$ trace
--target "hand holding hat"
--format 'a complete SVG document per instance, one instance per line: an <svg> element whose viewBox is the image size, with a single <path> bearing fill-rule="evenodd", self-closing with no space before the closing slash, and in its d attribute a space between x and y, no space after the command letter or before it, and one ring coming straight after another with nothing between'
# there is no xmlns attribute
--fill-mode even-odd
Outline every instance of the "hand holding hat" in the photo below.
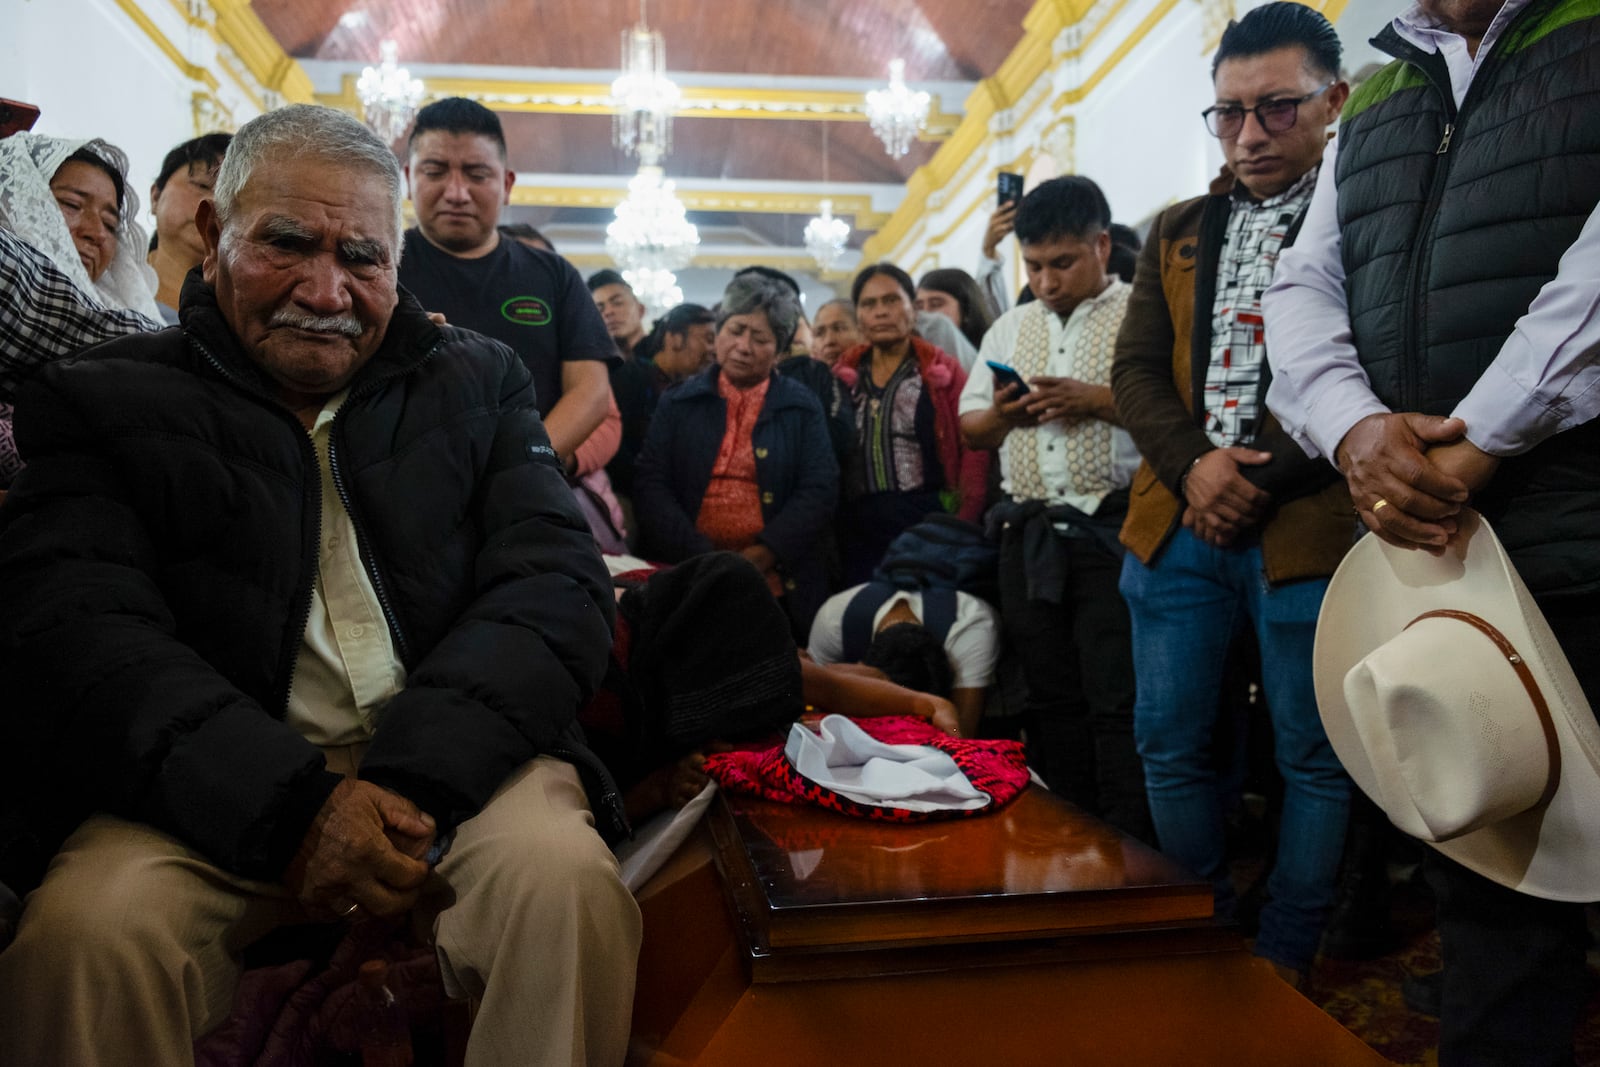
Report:
<svg viewBox="0 0 1600 1067"><path fill-rule="evenodd" d="M1397 826L1485 877L1533 896L1582 902L1600 898L1600 728L1556 639L1488 524L1469 508L1461 510L1458 533L1440 555L1407 550L1367 536L1351 550L1330 583L1318 624L1313 666L1318 703L1330 741L1352 777Z"/></svg>

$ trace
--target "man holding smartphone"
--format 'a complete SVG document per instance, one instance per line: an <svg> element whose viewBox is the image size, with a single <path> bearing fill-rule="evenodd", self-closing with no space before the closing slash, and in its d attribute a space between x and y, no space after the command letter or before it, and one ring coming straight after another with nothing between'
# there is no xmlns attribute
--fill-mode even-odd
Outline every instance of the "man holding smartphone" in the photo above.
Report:
<svg viewBox="0 0 1600 1067"><path fill-rule="evenodd" d="M990 327L960 400L961 429L969 448L999 449L1005 501L990 511L990 529L999 531L1001 606L1006 639L1020 652L1028 693L1025 709L1030 763L1055 791L1129 833L1151 840L1142 770L1132 741L1134 690L1128 613L1116 589L1122 551L1116 539L1127 505L1128 486L1140 460L1131 438L1118 424L1109 386L1109 368L1131 288L1107 273L1111 212L1101 189L1090 179L1073 176L1046 181L1023 198L1016 211L1015 229L1036 301L1005 313ZM1023 382L999 383L991 363L1014 371Z"/></svg>

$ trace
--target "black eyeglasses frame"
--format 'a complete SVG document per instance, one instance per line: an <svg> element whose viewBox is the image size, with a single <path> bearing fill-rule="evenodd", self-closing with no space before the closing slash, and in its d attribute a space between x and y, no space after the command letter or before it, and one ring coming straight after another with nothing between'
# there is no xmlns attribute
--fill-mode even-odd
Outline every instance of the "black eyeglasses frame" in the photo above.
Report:
<svg viewBox="0 0 1600 1067"><path fill-rule="evenodd" d="M1269 133L1282 133L1292 128L1298 120L1298 110L1301 105L1323 94L1337 84L1335 80L1308 94L1298 97L1274 97L1257 103L1254 107L1246 108L1236 105L1214 105L1201 112L1201 116L1209 132L1220 140L1237 137L1243 129L1246 114L1253 113L1262 129ZM1262 108L1280 107L1286 104L1291 106L1289 121L1277 129L1269 125ZM1239 127L1230 133L1224 133L1219 130L1221 116L1230 113L1237 114Z"/></svg>

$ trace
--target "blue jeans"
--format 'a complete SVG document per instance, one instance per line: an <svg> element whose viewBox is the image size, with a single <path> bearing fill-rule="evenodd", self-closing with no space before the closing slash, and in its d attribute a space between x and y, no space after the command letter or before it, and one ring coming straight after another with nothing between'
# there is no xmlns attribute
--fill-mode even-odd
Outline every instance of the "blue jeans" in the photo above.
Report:
<svg viewBox="0 0 1600 1067"><path fill-rule="evenodd" d="M1235 899L1226 864L1224 812L1211 752L1222 675L1230 637L1242 617L1253 626L1259 643L1264 693L1273 728L1276 762L1286 785L1277 856L1267 884L1270 899L1261 914L1256 954L1303 972L1314 958L1334 891L1349 811L1351 785L1328 741L1317 712L1312 679L1312 650L1316 618L1328 580L1304 580L1271 588L1265 578L1259 544L1212 549L1181 528L1149 567L1127 555L1118 585L1131 613L1136 683L1135 736L1144 767L1151 812L1162 851L1214 884L1219 918L1231 918Z"/></svg>

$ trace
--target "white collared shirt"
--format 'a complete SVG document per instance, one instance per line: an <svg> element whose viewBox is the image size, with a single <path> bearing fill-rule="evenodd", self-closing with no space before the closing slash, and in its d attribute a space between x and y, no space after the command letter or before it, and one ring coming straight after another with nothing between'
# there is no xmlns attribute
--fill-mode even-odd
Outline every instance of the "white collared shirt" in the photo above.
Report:
<svg viewBox="0 0 1600 1067"><path fill-rule="evenodd" d="M994 609L979 597L957 591L955 620L944 639L943 646L952 668L952 688L959 689L988 687L994 681L998 652L999 618ZM851 601L866 585L858 585L834 595L824 602L814 618L806 649L815 662L825 665L843 662L844 652L844 618ZM881 604L871 621L870 633L875 634L890 611L903 601L919 620L924 619L922 593L918 591L897 591Z"/></svg>
<svg viewBox="0 0 1600 1067"><path fill-rule="evenodd" d="M331 425L348 389L327 401L310 431L319 466L322 502L318 564L310 612L295 665L286 719L304 738L323 747L369 741L382 708L404 686L405 670L400 663L380 603L360 557L355 527L336 490L329 458Z"/></svg>

